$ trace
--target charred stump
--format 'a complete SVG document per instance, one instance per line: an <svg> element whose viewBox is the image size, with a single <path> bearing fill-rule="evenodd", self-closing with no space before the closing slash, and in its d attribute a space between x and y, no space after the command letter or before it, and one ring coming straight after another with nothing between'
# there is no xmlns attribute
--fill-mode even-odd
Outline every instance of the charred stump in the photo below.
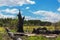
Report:
<svg viewBox="0 0 60 40"><path fill-rule="evenodd" d="M18 24L17 28L18 28L17 32L22 32L23 33L24 32L23 28L24 18L26 17L22 17L20 12L19 10L18 19Z"/></svg>

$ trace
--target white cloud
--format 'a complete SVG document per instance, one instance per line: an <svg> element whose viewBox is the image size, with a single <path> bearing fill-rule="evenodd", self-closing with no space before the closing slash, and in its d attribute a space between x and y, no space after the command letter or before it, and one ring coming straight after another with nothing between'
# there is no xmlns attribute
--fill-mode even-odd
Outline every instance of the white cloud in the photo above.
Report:
<svg viewBox="0 0 60 40"><path fill-rule="evenodd" d="M13 14L17 14L18 12L18 10L16 9L7 9L3 10L0 10L0 18L16 18L16 16L12 15L8 15L7 14L8 13ZM5 16L4 12L5 14L6 12L6 14ZM2 13L3 11L4 13Z"/></svg>
<svg viewBox="0 0 60 40"><path fill-rule="evenodd" d="M30 0L26 0L27 3L31 4L35 4L35 2Z"/></svg>
<svg viewBox="0 0 60 40"><path fill-rule="evenodd" d="M39 18L37 17L25 16L25 20L39 20Z"/></svg>
<svg viewBox="0 0 60 40"><path fill-rule="evenodd" d="M60 12L60 7L56 10Z"/></svg>
<svg viewBox="0 0 60 40"><path fill-rule="evenodd" d="M2 10L0 11L3 12L13 14L18 14L19 10L17 9L12 9L6 8L8 9Z"/></svg>
<svg viewBox="0 0 60 40"><path fill-rule="evenodd" d="M57 1L60 3L60 0Z"/></svg>
<svg viewBox="0 0 60 40"><path fill-rule="evenodd" d="M0 14L0 18L14 18L12 19L17 18L15 16L11 15L6 15Z"/></svg>
<svg viewBox="0 0 60 40"><path fill-rule="evenodd" d="M32 13L38 15L42 16L41 20L47 21L54 22L60 21L60 14L49 11L46 11L40 10Z"/></svg>
<svg viewBox="0 0 60 40"><path fill-rule="evenodd" d="M5 19L6 18L14 18L12 19L17 18L15 16L11 15L3 15Z"/></svg>
<svg viewBox="0 0 60 40"><path fill-rule="evenodd" d="M26 7L26 9L29 9L31 7Z"/></svg>
<svg viewBox="0 0 60 40"><path fill-rule="evenodd" d="M35 1L29 0L0 0L0 6L14 6L18 5L21 6L25 4L35 4Z"/></svg>
<svg viewBox="0 0 60 40"><path fill-rule="evenodd" d="M0 14L0 18L4 17L3 14Z"/></svg>
<svg viewBox="0 0 60 40"><path fill-rule="evenodd" d="M16 18L16 16L19 12L19 10L14 8L15 9L11 9L7 8L8 9L0 10L0 18ZM21 11L20 11L21 13L23 12ZM10 14L11 14L11 15L10 16Z"/></svg>

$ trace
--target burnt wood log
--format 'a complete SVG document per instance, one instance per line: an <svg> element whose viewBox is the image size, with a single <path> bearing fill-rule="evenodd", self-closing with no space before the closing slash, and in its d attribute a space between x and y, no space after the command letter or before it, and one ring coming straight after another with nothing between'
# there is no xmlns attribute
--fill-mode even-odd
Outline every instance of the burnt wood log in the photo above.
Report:
<svg viewBox="0 0 60 40"><path fill-rule="evenodd" d="M10 38L14 40L23 40L21 38L14 35L13 32L11 32L9 28L5 28Z"/></svg>

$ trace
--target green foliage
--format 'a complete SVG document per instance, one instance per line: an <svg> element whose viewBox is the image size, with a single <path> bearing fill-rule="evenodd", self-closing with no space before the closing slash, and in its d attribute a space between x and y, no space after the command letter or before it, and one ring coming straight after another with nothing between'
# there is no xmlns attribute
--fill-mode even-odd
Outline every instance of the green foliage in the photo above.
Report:
<svg viewBox="0 0 60 40"><path fill-rule="evenodd" d="M58 27L59 26L60 26L60 21L56 23Z"/></svg>
<svg viewBox="0 0 60 40"><path fill-rule="evenodd" d="M17 19L7 18L3 19L2 17L0 20L0 27L13 27L17 26Z"/></svg>
<svg viewBox="0 0 60 40"><path fill-rule="evenodd" d="M2 37L3 34L0 33L0 40L3 40Z"/></svg>
<svg viewBox="0 0 60 40"><path fill-rule="evenodd" d="M44 26L51 26L52 23L50 22L45 21L45 22L38 20L30 20L26 21L25 19L24 24L25 25L33 25Z"/></svg>
<svg viewBox="0 0 60 40"><path fill-rule="evenodd" d="M18 23L18 19L16 18L17 19L8 18L2 19L4 18L0 18L0 26L3 27L16 27ZM27 20L29 21L24 20L24 25L33 25L44 26L49 26L53 23L49 22L45 22L38 20Z"/></svg>

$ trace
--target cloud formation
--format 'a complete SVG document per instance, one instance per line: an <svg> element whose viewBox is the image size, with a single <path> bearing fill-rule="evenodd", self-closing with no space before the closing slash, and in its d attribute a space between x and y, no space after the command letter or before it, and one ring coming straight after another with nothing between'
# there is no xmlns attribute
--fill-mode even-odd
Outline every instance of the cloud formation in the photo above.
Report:
<svg viewBox="0 0 60 40"><path fill-rule="evenodd" d="M15 13L17 15L18 14L19 10L14 8L14 9L9 9L9 8L3 10L0 10L0 18L16 18L16 16L14 16ZM10 16L9 14L11 14ZM3 13L3 12L5 12ZM5 13L5 14L4 14Z"/></svg>
<svg viewBox="0 0 60 40"><path fill-rule="evenodd" d="M39 15L43 17L42 19L41 17L41 20L53 22L56 22L60 20L60 14L59 13L55 13L50 11L46 11L40 10L32 13L38 15Z"/></svg>
<svg viewBox="0 0 60 40"><path fill-rule="evenodd" d="M14 14L18 14L19 10L14 8L15 9L11 9L7 8L8 9L0 10L0 11L6 13Z"/></svg>
<svg viewBox="0 0 60 40"><path fill-rule="evenodd" d="M31 7L26 7L26 9L29 9Z"/></svg>
<svg viewBox="0 0 60 40"><path fill-rule="evenodd" d="M25 16L25 20L39 20L39 18L37 17Z"/></svg>
<svg viewBox="0 0 60 40"><path fill-rule="evenodd" d="M15 5L21 6L25 4L35 4L35 1L29 0L0 0L0 6L17 6Z"/></svg>
<svg viewBox="0 0 60 40"><path fill-rule="evenodd" d="M57 1L60 3L60 0Z"/></svg>
<svg viewBox="0 0 60 40"><path fill-rule="evenodd" d="M60 12L60 7L56 10Z"/></svg>
<svg viewBox="0 0 60 40"><path fill-rule="evenodd" d="M16 17L12 15L8 15L0 14L0 18L14 18L12 19L16 18Z"/></svg>

